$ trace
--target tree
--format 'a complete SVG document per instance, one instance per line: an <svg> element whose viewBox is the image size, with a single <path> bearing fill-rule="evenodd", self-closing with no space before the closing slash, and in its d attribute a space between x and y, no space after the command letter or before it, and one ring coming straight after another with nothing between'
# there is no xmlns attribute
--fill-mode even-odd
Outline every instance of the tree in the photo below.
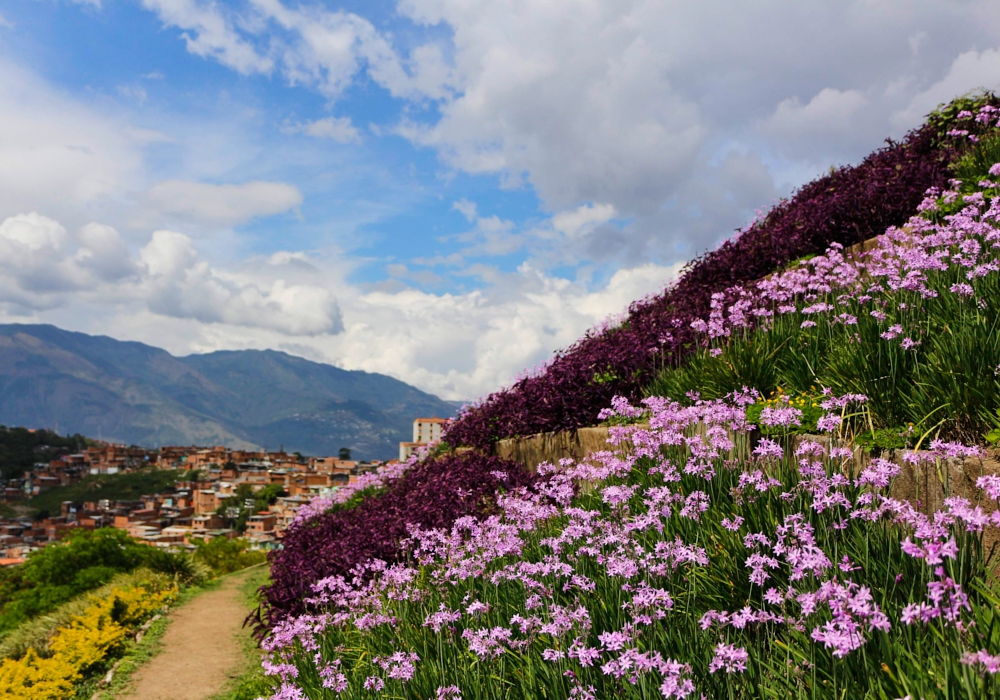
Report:
<svg viewBox="0 0 1000 700"><path fill-rule="evenodd" d="M21 478L24 472L31 469L36 462L48 462L64 455L81 450L87 446L87 440L81 435L63 437L51 430L38 430L32 431L25 428L0 426L0 478Z"/></svg>
<svg viewBox="0 0 1000 700"><path fill-rule="evenodd" d="M351 459L351 450L346 447L342 447L339 451L338 456L340 460L347 461Z"/></svg>

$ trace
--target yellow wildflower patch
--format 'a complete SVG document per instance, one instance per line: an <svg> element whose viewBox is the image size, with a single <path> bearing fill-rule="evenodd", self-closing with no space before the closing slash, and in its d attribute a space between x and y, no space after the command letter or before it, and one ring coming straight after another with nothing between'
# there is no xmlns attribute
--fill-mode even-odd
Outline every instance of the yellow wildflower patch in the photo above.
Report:
<svg viewBox="0 0 1000 700"><path fill-rule="evenodd" d="M175 586L163 591L153 591L141 586L113 589L112 593L96 601L55 633L49 644L50 657L44 658L31 648L21 659L5 659L0 665L0 700L60 700L72 695L73 685L95 666L121 650L129 631L174 599L177 593Z"/></svg>

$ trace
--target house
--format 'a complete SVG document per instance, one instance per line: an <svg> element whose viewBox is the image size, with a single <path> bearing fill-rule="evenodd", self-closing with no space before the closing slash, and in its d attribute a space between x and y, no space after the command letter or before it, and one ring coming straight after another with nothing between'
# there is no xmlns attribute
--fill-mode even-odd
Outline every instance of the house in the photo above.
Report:
<svg viewBox="0 0 1000 700"><path fill-rule="evenodd" d="M193 499L194 513L201 514L213 512L222 504L222 498L218 492L212 489L199 489L193 492Z"/></svg>
<svg viewBox="0 0 1000 700"><path fill-rule="evenodd" d="M266 512L250 516L247 522L247 532L260 533L272 532L275 528L277 517L274 513Z"/></svg>
<svg viewBox="0 0 1000 700"><path fill-rule="evenodd" d="M413 423L413 440L409 442L400 442L399 447L399 460L403 463L421 448L440 441L445 427L450 420L436 417L429 418L416 418Z"/></svg>

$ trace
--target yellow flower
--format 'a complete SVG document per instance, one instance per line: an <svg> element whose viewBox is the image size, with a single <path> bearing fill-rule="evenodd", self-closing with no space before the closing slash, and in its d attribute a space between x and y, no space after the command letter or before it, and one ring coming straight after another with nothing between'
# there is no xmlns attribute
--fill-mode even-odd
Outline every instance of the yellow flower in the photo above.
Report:
<svg viewBox="0 0 1000 700"><path fill-rule="evenodd" d="M48 658L40 658L32 648L20 660L7 659L0 663L0 700L60 700L73 696L73 685L80 680L85 672L118 650L130 630L174 598L177 593L176 585L164 591L152 591L143 586L113 589L110 595L96 601L54 634L48 647L53 654Z"/></svg>

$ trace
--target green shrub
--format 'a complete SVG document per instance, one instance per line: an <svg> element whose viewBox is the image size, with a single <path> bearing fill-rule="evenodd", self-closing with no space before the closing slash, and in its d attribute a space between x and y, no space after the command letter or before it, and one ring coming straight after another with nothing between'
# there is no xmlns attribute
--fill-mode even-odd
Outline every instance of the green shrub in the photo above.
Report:
<svg viewBox="0 0 1000 700"><path fill-rule="evenodd" d="M242 538L228 539L222 536L200 541L196 543L197 548L193 558L209 567L217 575L231 573L266 561L266 554L262 551L248 549L249 544L247 540Z"/></svg>
<svg viewBox="0 0 1000 700"><path fill-rule="evenodd" d="M190 582L198 577L198 570L190 564L186 555L163 551L138 542L122 530L107 528L91 531L73 530L60 541L30 554L23 565L0 571L0 634L30 619L49 612L80 594L108 583L118 574L144 567L174 577L182 582Z"/></svg>

